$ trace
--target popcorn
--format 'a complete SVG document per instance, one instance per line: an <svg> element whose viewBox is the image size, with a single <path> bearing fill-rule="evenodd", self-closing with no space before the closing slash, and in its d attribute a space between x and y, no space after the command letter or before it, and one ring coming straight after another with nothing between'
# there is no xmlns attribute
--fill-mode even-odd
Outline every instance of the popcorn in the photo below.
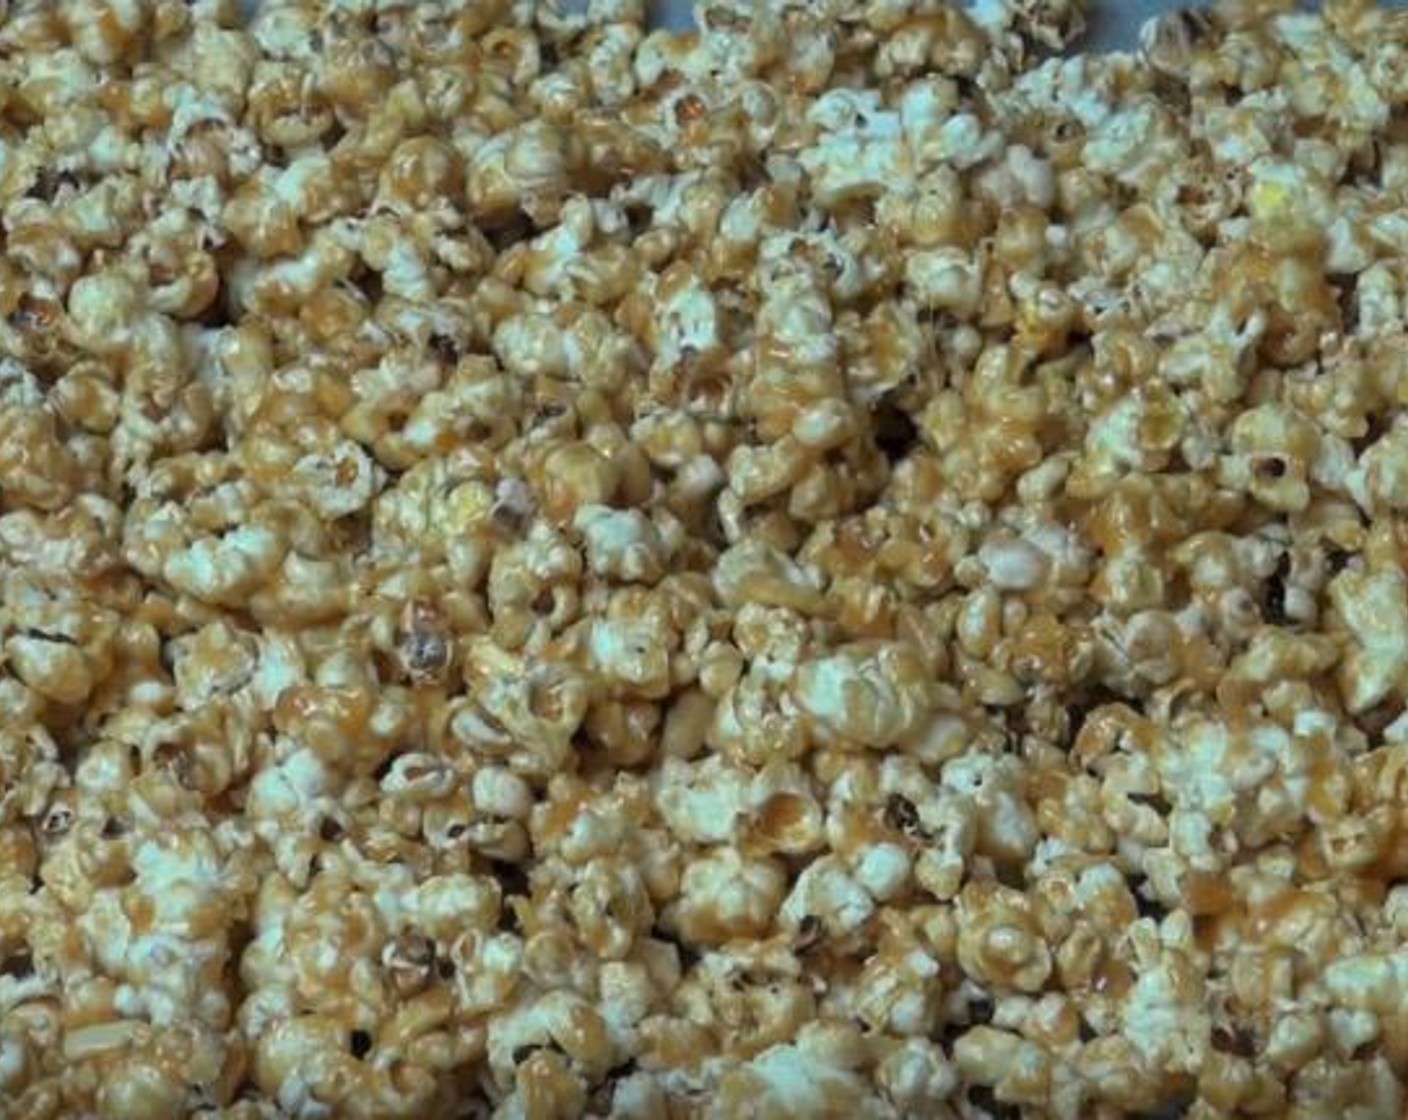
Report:
<svg viewBox="0 0 1408 1120"><path fill-rule="evenodd" d="M960 930L958 944L959 960L965 971L979 981L996 987L1027 991L1038 991L1050 973L1052 965L1049 950L1026 909L1025 898L1008 888L985 889L990 884L972 884L959 897Z"/></svg>
<svg viewBox="0 0 1408 1120"><path fill-rule="evenodd" d="M1345 571L1330 583L1328 590L1350 632L1352 643L1341 666L1340 679L1346 705L1351 712L1361 712L1379 702L1400 684L1408 658L1397 624L1400 619L1408 620L1408 593L1402 573L1390 570L1373 574Z"/></svg>
<svg viewBox="0 0 1408 1120"><path fill-rule="evenodd" d="M857 930L875 912L875 903L863 887L835 856L824 856L805 867L781 909L781 918L791 928L800 929L808 918L819 923L822 930L834 936L843 936Z"/></svg>
<svg viewBox="0 0 1408 1120"><path fill-rule="evenodd" d="M985 567L992 586L1002 590L1028 590L1040 584L1046 573L1047 561L1045 555L1035 546L1019 539L1010 541L990 541L980 548L978 557Z"/></svg>
<svg viewBox="0 0 1408 1120"><path fill-rule="evenodd" d="M786 879L780 866L772 860L744 860L734 848L722 848L708 853L685 868L681 881L681 894L672 918L683 938L693 944L721 944L735 938L758 937L766 931L784 896Z"/></svg>
<svg viewBox="0 0 1408 1120"><path fill-rule="evenodd" d="M578 510L574 523L586 538L588 565L596 575L631 581L651 582L662 577L665 546L656 527L639 511L615 511L603 506L586 506Z"/></svg>
<svg viewBox="0 0 1408 1120"><path fill-rule="evenodd" d="M817 99L808 117L822 134L815 146L800 153L800 163L812 176L811 190L819 205L830 207L857 197L893 189L910 174L900 114L882 108L877 93L834 90Z"/></svg>
<svg viewBox="0 0 1408 1120"><path fill-rule="evenodd" d="M857 1117L875 1117L886 1114L883 1106L868 1089L857 1071L838 1063L823 1047L821 1040L813 1043L811 1036L805 1036L795 1044L780 1044L769 1048L738 1070L725 1076L719 1088L719 1108L736 1111L752 1101L762 1115L791 1115L813 1113L833 1106Z"/></svg>
<svg viewBox="0 0 1408 1120"><path fill-rule="evenodd" d="M911 649L896 644L873 647L853 646L827 658L802 664L796 674L795 694L798 704L812 717L821 731L862 745L879 748L900 743L919 729L930 703L919 662Z"/></svg>
<svg viewBox="0 0 1408 1120"><path fill-rule="evenodd" d="M1389 120L1404 96L1399 20L1369 4L1332 3L1319 16L1240 2L1151 22L1136 54L1061 54L1085 26L1080 2L989 0L919 13L902 4L707 1L694 38L647 28L637 0L593 0L581 14L495 0L460 13L383 3L372 21L313 5L74 3L13 5L0 31L11 123L0 149L0 913L0 1092L18 1114L424 1117L459 1108L507 1116L1098 1114L1399 1115L1405 972L1401 844L1407 608L1397 511L1407 504L1402 345L1405 160Z"/></svg>

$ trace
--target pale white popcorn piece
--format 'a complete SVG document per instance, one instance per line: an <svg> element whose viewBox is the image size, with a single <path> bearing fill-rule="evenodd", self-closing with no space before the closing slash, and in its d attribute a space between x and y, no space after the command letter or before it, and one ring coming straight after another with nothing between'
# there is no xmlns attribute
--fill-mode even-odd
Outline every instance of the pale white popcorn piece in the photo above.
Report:
<svg viewBox="0 0 1408 1120"><path fill-rule="evenodd" d="M223 621L204 628L188 639L178 639L174 644L174 675L183 706L197 708L219 695L237 691L252 679L256 666L256 644L248 635L240 634Z"/></svg>
<svg viewBox="0 0 1408 1120"><path fill-rule="evenodd" d="M656 526L640 510L615 510L599 505L587 505L578 509L573 524L583 535L587 548L587 564L596 575L625 581L652 582L663 574L666 555L664 543Z"/></svg>
<svg viewBox="0 0 1408 1120"><path fill-rule="evenodd" d="M1352 636L1353 644L1342 664L1340 678L1346 704L1351 712L1359 712L1374 705L1402 685L1404 671L1408 666L1408 587L1401 572L1387 571L1371 574L1346 571L1328 585L1331 599Z"/></svg>
<svg viewBox="0 0 1408 1120"><path fill-rule="evenodd" d="M1003 138L996 130L986 130L975 114L964 112L951 116L940 129L937 146L938 156L960 170L971 168L998 154L1006 144Z"/></svg>
<svg viewBox="0 0 1408 1120"><path fill-rule="evenodd" d="M905 261L905 278L917 301L924 307L965 317L971 316L977 311L983 290L983 274L981 264L969 253L956 247L914 251Z"/></svg>
<svg viewBox="0 0 1408 1120"><path fill-rule="evenodd" d="M283 693L306 680L306 667L303 656L292 636L277 632L266 632L259 644L258 660L249 683L252 692L262 709L271 710Z"/></svg>
<svg viewBox="0 0 1408 1120"><path fill-rule="evenodd" d="M825 1023L808 1024L791 1040L771 1046L723 1076L718 1091L718 1104L724 1111L737 1112L749 1107L749 1101L775 1115L814 1115L831 1107L868 1120L891 1114L889 1109L870 1088L863 1074L863 1050L856 1032L848 1028Z"/></svg>
<svg viewBox="0 0 1408 1120"><path fill-rule="evenodd" d="M822 659L803 663L798 669L792 691L801 707L831 734L876 748L898 744L920 730L931 709L930 689L903 646L882 644L875 646L854 646Z"/></svg>
<svg viewBox="0 0 1408 1120"><path fill-rule="evenodd" d="M901 127L906 141L918 162L926 164L942 160L945 153L943 128L958 103L956 86L951 82L938 77L909 83L900 96L898 107Z"/></svg>
<svg viewBox="0 0 1408 1120"><path fill-rule="evenodd" d="M911 158L905 147L900 113L883 107L878 94L872 91L833 90L816 101L809 115L820 134L815 144L803 150L798 157L803 168L810 174L813 197L823 206L839 204L858 197L871 196L901 187L913 173Z"/></svg>
<svg viewBox="0 0 1408 1120"><path fill-rule="evenodd" d="M607 679L626 687L656 694L667 685L670 653L665 643L661 628L656 619L598 619L592 624L588 646L594 668Z"/></svg>
<svg viewBox="0 0 1408 1120"><path fill-rule="evenodd" d="M884 1058L876 1072L877 1080L893 1103L901 1109L935 1108L958 1088L958 1075L938 1046L925 1040L910 1038L903 1042Z"/></svg>
<svg viewBox="0 0 1408 1120"><path fill-rule="evenodd" d="M261 769L251 782L248 807L251 814L257 817L281 818L304 814L319 804L319 799L332 787L332 776L322 759L310 748L294 748L279 763Z"/></svg>
<svg viewBox="0 0 1408 1120"><path fill-rule="evenodd" d="M296 492L325 518L332 520L358 512L370 504L383 483L385 474L356 443L345 442L324 454L309 454L300 459L293 467L292 482Z"/></svg>
<svg viewBox="0 0 1408 1120"><path fill-rule="evenodd" d="M177 589L199 599L216 603L230 603L240 601L269 578L283 558L287 546L279 532L271 527L252 525L235 528L218 537L204 537L196 540L183 550L170 556L163 565L162 574Z"/></svg>
<svg viewBox="0 0 1408 1120"><path fill-rule="evenodd" d="M903 891L911 877L911 857L904 847L891 843L880 843L867 848L853 866L852 872L856 880L880 903L888 902Z"/></svg>
<svg viewBox="0 0 1408 1120"><path fill-rule="evenodd" d="M660 336L656 352L657 361L671 367L682 360L713 351L721 345L719 314L713 294L698 276L686 273L680 276L667 276L655 287L656 313Z"/></svg>
<svg viewBox="0 0 1408 1120"><path fill-rule="evenodd" d="M1362 953L1346 956L1332 963L1326 971L1323 982L1333 998L1343 1006L1386 1013L1402 1007L1408 988L1408 956L1401 952L1387 953Z"/></svg>
<svg viewBox="0 0 1408 1120"><path fill-rule="evenodd" d="M671 831L682 838L697 843L720 843L734 840L739 821L748 810L750 803L750 775L715 755L698 764L688 764L667 758L657 774L657 805Z"/></svg>
<svg viewBox="0 0 1408 1120"><path fill-rule="evenodd" d="M1033 589L1042 583L1046 575L1047 561L1042 551L1032 544L1022 539L987 541L980 549L978 555L992 584L1002 590L1023 591Z"/></svg>
<svg viewBox="0 0 1408 1120"><path fill-rule="evenodd" d="M1158 140L1162 122L1157 102L1145 99L1118 111L1102 122L1083 149L1085 165L1096 171L1110 174L1123 180L1132 181L1149 169L1149 165L1161 155Z"/></svg>
<svg viewBox="0 0 1408 1120"><path fill-rule="evenodd" d="M875 903L864 887L845 867L839 857L827 855L815 860L804 869L782 905L780 917L792 929L800 928L806 919L819 920L826 931L838 937L852 933L868 920L875 911Z"/></svg>
<svg viewBox="0 0 1408 1120"><path fill-rule="evenodd" d="M500 892L495 884L485 878L457 873L432 877L420 883L403 903L406 911L418 928L430 936L447 941L466 929L486 932L493 929L499 914Z"/></svg>
<svg viewBox="0 0 1408 1120"><path fill-rule="evenodd" d="M726 847L713 850L687 866L681 879L681 893L672 915L682 935L694 943L720 943L733 938L757 937L767 929L786 893L786 878L780 865L770 860L746 860L735 849Z"/></svg>
<svg viewBox="0 0 1408 1120"><path fill-rule="evenodd" d="M1126 1035L1148 1062L1166 1062L1179 1069L1196 1068L1209 1044L1210 1028L1209 1016L1187 974L1177 975L1167 965L1154 968L1141 974L1125 1001L1122 1013Z"/></svg>
<svg viewBox="0 0 1408 1120"><path fill-rule="evenodd" d="M471 787L476 808L492 815L509 819L522 819L527 817L533 804L533 797L530 787L521 777L501 767L486 767L475 771Z"/></svg>

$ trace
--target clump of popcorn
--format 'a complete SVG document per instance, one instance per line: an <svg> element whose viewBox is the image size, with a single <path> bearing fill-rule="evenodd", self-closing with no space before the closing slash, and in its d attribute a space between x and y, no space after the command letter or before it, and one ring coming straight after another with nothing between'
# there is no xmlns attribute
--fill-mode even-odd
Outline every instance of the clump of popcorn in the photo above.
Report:
<svg viewBox="0 0 1408 1120"><path fill-rule="evenodd" d="M1224 0L1150 20L1134 53L1074 54L1088 17L1080 0L699 0L692 35L647 26L640 0L431 4L137 0L10 0L0 19L0 1113L37 1118L798 1117L1401 1116L1408 1074L1408 782L1407 420L1408 152L1393 112L1408 99L1408 21L1363 0L1329 0L1317 15L1276 0Z"/></svg>

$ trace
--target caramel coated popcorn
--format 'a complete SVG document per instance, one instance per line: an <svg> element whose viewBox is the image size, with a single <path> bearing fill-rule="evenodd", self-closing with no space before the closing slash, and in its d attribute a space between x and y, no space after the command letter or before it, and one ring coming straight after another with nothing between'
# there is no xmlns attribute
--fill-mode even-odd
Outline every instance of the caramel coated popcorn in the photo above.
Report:
<svg viewBox="0 0 1408 1120"><path fill-rule="evenodd" d="M933 1118L1394 1120L1408 1113L1408 178L1408 16L1345 0L1308 15L1288 0L1224 0L1150 21L1135 53L1076 54L1088 12L1075 0L698 0L690 35L651 28L640 0L268 0L9 0L0 22L0 1115L26 1120Z"/></svg>

